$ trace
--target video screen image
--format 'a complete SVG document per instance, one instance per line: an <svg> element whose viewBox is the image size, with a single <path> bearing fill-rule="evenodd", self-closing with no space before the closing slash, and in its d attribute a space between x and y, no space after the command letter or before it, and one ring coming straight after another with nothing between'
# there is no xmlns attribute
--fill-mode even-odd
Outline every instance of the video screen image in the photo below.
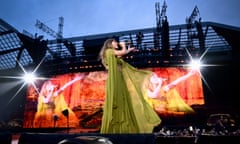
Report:
<svg viewBox="0 0 240 144"><path fill-rule="evenodd" d="M105 84L107 77L107 71L94 71L90 72L81 72L56 75L46 79L37 81L32 85L28 85L26 96L26 100L24 114L24 121L23 128L71 128L94 129L99 129L101 125L101 121L105 96ZM162 68L146 68L154 73L150 79L150 83L147 90L144 93L144 98L160 116L185 115L185 114L194 113L193 105L204 105L204 97L201 76L199 72L183 67L164 67Z"/></svg>

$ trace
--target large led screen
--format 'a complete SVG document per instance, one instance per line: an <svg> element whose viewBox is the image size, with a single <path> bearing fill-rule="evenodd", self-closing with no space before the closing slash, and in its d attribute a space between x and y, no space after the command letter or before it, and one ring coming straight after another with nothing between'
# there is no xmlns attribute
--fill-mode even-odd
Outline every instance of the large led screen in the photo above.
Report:
<svg viewBox="0 0 240 144"><path fill-rule="evenodd" d="M28 86L26 96L26 102L24 114L24 128L70 128L93 129L99 129L101 125L102 109L105 97L105 84L107 77L107 71L94 71L90 72L81 72L56 75L49 78L36 81L35 83ZM150 84L148 89L145 93L145 99L159 115L161 119L161 116L184 115L191 113L194 113L193 105L204 105L204 97L201 76L199 71L194 71L185 67L164 67L162 68L147 68L155 73L150 79Z"/></svg>

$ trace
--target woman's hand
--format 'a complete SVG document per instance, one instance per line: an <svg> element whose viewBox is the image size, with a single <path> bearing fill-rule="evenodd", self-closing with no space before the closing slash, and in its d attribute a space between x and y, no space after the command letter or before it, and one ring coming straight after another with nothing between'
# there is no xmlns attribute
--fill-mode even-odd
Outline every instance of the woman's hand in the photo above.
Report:
<svg viewBox="0 0 240 144"><path fill-rule="evenodd" d="M126 47L126 46L125 42L119 42L119 45L122 47Z"/></svg>
<svg viewBox="0 0 240 144"><path fill-rule="evenodd" d="M134 50L134 48L128 48L127 50L126 45L126 43L124 42L119 42L118 45L122 48L119 50L115 50L115 54L117 57L121 57L125 55Z"/></svg>
<svg viewBox="0 0 240 144"><path fill-rule="evenodd" d="M128 53L136 50L135 47L130 47L127 49Z"/></svg>

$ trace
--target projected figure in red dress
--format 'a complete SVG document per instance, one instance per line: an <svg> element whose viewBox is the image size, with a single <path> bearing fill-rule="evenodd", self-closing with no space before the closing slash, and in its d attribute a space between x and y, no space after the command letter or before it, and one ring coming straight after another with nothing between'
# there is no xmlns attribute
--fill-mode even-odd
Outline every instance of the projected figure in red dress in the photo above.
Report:
<svg viewBox="0 0 240 144"><path fill-rule="evenodd" d="M195 69L191 70L186 74L169 83L165 82L168 80L165 78L160 77L155 73L154 72L150 80L151 84L150 82L149 88L147 92L148 99L149 103L153 106L156 111L160 113L165 113L167 112L175 114L179 114L190 113L194 112L194 111L189 105L185 103L184 99L180 96L179 92L175 89L176 85L177 85L182 82L194 75L198 73L198 70L193 70Z"/></svg>
<svg viewBox="0 0 240 144"><path fill-rule="evenodd" d="M75 78L59 88L59 83L56 83L56 80L51 80L51 79L43 83L38 99L37 111L34 118L34 128L51 127L77 127L79 123L79 121L75 114L68 106L64 98L64 96L62 92L68 87L74 83L80 80L85 76L83 75L77 75Z"/></svg>

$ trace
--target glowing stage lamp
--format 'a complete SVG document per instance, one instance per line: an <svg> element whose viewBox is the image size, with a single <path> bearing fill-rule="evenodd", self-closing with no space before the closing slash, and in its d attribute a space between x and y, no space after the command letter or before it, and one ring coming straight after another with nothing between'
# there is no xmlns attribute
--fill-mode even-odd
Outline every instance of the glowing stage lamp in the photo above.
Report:
<svg viewBox="0 0 240 144"><path fill-rule="evenodd" d="M24 73L26 74L22 77L26 84L27 83L34 83L34 82L36 78L34 74L32 73Z"/></svg>

